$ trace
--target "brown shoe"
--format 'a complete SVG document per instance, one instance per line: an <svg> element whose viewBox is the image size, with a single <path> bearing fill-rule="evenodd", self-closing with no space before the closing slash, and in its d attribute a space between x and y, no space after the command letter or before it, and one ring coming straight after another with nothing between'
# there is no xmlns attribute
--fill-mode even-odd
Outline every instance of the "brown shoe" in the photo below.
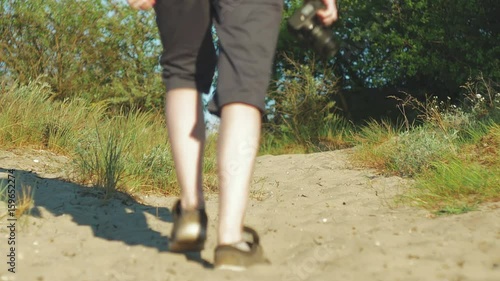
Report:
<svg viewBox="0 0 500 281"><path fill-rule="evenodd" d="M191 210L187 211L181 209L180 199L178 200L173 207L173 214L174 226L171 235L169 245L169 250L173 252L183 252L200 251L204 249L204 244L206 240L207 224L207 215L204 209L198 210Z"/></svg>
<svg viewBox="0 0 500 281"><path fill-rule="evenodd" d="M259 243L259 238L255 230L249 227L244 227L243 232L251 234L253 242L244 242L248 244L250 250L248 251L242 250L236 247L235 244L231 245L220 245L216 247L215 252L214 261L214 265L216 269L224 269L229 270L240 271L244 270L248 267L257 264L268 264L270 263L264 256L263 250Z"/></svg>

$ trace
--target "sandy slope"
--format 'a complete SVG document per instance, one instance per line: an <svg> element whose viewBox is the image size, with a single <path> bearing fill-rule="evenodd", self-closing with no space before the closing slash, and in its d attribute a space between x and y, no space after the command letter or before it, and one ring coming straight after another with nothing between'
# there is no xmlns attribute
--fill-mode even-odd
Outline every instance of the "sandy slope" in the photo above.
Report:
<svg viewBox="0 0 500 281"><path fill-rule="evenodd" d="M210 221L207 248L198 257L167 253L167 240L172 226L170 210L175 198L143 197L141 204L121 196L109 201L100 200L99 191L59 180L67 175L68 159L42 151L18 152L0 152L0 177L6 178L6 168L16 168L16 183L30 185L35 188L35 206L30 215L18 222L16 275L6 272L8 230L3 226L0 231L0 280L42 281L156 280L343 280L500 280L500 204L484 205L481 210L458 216L431 218L425 211L407 207L395 206L391 198L406 188L407 183L400 178L379 176L369 170L355 169L347 164L348 150L305 155L264 156L258 159L246 222L257 229L261 235L263 246L273 265L254 267L243 273L217 271L210 268L213 254L217 201L216 195L208 196L207 207ZM6 218L2 218L2 226L6 225Z"/></svg>

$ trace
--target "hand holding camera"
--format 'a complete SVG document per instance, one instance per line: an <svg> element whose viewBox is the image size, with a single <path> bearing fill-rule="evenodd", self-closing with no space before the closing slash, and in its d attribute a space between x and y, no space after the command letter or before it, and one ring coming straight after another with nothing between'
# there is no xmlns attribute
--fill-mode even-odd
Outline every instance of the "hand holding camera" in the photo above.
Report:
<svg viewBox="0 0 500 281"><path fill-rule="evenodd" d="M321 55L328 57L335 55L339 47L337 42L335 42L331 29L327 28L327 26L332 24L338 17L335 0L312 0L304 3L304 5L295 12L288 20L288 26L291 32L310 45Z"/></svg>
<svg viewBox="0 0 500 281"><path fill-rule="evenodd" d="M337 9L336 0L325 0L321 1L325 4L325 9L317 11L317 15L321 20L325 26L329 26L338 19L338 13Z"/></svg>

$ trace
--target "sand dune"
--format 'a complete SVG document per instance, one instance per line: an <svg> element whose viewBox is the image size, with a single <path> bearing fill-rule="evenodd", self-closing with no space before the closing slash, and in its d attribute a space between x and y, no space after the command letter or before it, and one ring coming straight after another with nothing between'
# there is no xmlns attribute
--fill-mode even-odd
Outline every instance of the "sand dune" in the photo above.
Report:
<svg viewBox="0 0 500 281"><path fill-rule="evenodd" d="M16 169L16 183L33 186L35 206L30 215L17 221L16 238L16 274L7 272L8 237L9 231L5 226L0 229L0 280L40 281L161 280L255 280L263 281L308 280L453 280L500 281L500 203L483 205L480 210L462 215L432 218L427 211L395 204L393 197L408 188L409 182L397 177L383 177L369 170L355 168L348 164L348 150L303 155L262 156L258 158L246 220L247 224L259 231L265 252L273 264L253 267L242 273L212 270L211 265L215 243L215 222L217 218L217 195L207 195L207 211L210 218L208 243L200 255L171 254L167 250L167 241L172 225L170 209L175 199L156 196L142 196L139 203L122 194L103 202L100 190L83 187L63 180L71 176L67 170L69 159L43 151L0 151L0 178L6 178L8 169ZM4 216L1 222L4 226L8 222ZM6 212L3 204L1 212Z"/></svg>

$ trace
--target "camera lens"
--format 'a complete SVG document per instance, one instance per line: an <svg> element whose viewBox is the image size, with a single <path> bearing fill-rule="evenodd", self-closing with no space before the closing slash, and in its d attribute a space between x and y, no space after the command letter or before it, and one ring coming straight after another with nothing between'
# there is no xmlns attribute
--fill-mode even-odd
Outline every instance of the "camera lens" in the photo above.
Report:
<svg viewBox="0 0 500 281"><path fill-rule="evenodd" d="M337 45L334 40L332 35L327 32L318 24L319 25L315 25L315 26L311 32L311 36L313 40L313 44L316 50L317 50L322 54L328 56L332 56L336 54L338 48Z"/></svg>

